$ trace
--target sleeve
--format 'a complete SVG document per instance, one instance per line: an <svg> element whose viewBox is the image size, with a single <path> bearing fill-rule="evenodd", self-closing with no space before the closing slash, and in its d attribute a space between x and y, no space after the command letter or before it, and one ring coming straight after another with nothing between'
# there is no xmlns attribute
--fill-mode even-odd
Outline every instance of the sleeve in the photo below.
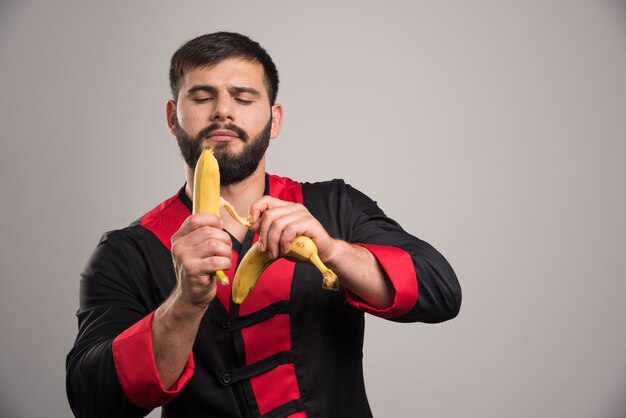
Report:
<svg viewBox="0 0 626 418"><path fill-rule="evenodd" d="M348 290L346 292L348 302L356 308L377 316L398 322L419 322L434 323L446 321L458 315L461 303L461 288L454 271L445 258L432 246L406 232L394 221L386 216L373 200L346 184L346 193L349 207L345 212L350 219L350 242L366 247L375 257L389 278L395 290L394 304L386 309L377 309L369 305Z"/></svg>
<svg viewBox="0 0 626 418"><path fill-rule="evenodd" d="M137 244L118 231L104 235L81 276L78 317L79 331L75 342L66 359L66 388L69 402L75 417L144 417L152 409L168 402L184 387L193 373L193 359L191 354L180 380L169 390L164 389L157 373L152 349L151 328L153 313L158 301L150 300L149 292L145 283L146 262Z"/></svg>

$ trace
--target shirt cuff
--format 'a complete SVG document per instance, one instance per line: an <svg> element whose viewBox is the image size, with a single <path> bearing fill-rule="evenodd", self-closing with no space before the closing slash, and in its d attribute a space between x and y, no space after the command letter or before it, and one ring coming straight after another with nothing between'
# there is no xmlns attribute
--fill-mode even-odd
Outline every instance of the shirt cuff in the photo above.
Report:
<svg viewBox="0 0 626 418"><path fill-rule="evenodd" d="M407 252L397 247L368 244L354 243L367 249L373 254L391 282L395 292L393 304L387 308L381 309L369 305L355 294L346 289L347 301L353 306L358 309L376 316L388 319L396 318L406 314L414 307L417 301L418 293L418 288L417 277L412 259Z"/></svg>
<svg viewBox="0 0 626 418"><path fill-rule="evenodd" d="M138 406L145 409L152 409L164 405L177 395L193 376L194 362L191 352L184 369L178 381L168 390L164 388L156 367L152 343L152 324L154 311L117 336L112 345L113 357L118 377L123 390L127 397Z"/></svg>

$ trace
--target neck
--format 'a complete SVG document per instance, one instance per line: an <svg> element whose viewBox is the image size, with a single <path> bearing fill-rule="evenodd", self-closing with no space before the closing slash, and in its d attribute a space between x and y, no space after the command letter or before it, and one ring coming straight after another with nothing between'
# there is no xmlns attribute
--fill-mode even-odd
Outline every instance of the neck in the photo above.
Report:
<svg viewBox="0 0 626 418"><path fill-rule="evenodd" d="M251 204L263 196L265 188L265 157L263 157L255 171L249 176L240 182L225 186L220 187L220 195L231 204L241 216L247 216ZM187 182L185 192L188 197L193 201L194 176L194 172L189 166L185 165L185 176Z"/></svg>

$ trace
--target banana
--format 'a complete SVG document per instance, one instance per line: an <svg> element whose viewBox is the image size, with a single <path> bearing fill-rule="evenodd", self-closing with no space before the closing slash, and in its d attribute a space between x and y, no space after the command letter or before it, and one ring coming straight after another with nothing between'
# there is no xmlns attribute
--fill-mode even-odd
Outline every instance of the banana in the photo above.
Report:
<svg viewBox="0 0 626 418"><path fill-rule="evenodd" d="M197 162L194 174L193 207L193 213L213 214L220 216L221 199L220 194L220 180L219 165L210 148L204 148ZM219 282L224 285L228 285L229 279L222 270L216 270L215 275Z"/></svg>
<svg viewBox="0 0 626 418"><path fill-rule="evenodd" d="M240 263L233 280L232 291L232 298L234 302L238 304L242 303L254 287L264 270L276 260L274 259L268 259L266 252L259 251L257 241L244 256ZM325 266L319 257L316 246L312 239L306 236L298 236L291 243L290 252L280 258L286 258L292 261L312 263L322 273L323 279L323 288L331 290L338 290L337 276L333 271Z"/></svg>
<svg viewBox="0 0 626 418"><path fill-rule="evenodd" d="M194 176L193 207L193 214L199 213L214 214L220 217L220 207L224 207L233 219L249 229L252 225L247 218L239 216L233 206L220 196L220 180L219 165L210 148L204 148L196 165ZM240 263L233 280L232 293L232 298L234 302L239 304L243 302L255 285L263 271L276 260L268 258L266 252L260 252L256 242L244 256ZM298 236L291 243L290 253L280 256L293 261L310 263L319 269L323 277L323 289L338 290L337 275L325 266L319 257L316 246L312 239L306 236ZM217 270L214 275L222 285L228 285L229 279L222 270Z"/></svg>

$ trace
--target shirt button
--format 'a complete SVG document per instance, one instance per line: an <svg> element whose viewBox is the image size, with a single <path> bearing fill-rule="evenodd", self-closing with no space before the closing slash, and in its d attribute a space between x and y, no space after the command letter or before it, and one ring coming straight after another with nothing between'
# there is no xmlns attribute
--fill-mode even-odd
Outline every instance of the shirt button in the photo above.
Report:
<svg viewBox="0 0 626 418"><path fill-rule="evenodd" d="M230 384L231 380L231 376L229 373L225 372L220 377L220 381L223 385L227 385Z"/></svg>

